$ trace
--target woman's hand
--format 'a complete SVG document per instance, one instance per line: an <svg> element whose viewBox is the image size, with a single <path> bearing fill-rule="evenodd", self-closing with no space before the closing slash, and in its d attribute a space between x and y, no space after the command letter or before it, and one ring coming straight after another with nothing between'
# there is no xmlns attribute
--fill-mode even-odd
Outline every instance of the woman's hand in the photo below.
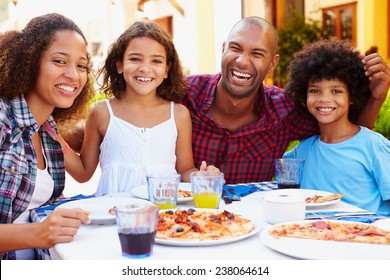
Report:
<svg viewBox="0 0 390 280"><path fill-rule="evenodd" d="M53 247L56 243L65 243L73 241L74 237L77 233L82 223L89 224L90 222L89 216L90 212L79 208L73 209L67 209L57 208L42 222L38 224L39 229L36 235L37 241L39 245L36 247L47 248Z"/></svg>

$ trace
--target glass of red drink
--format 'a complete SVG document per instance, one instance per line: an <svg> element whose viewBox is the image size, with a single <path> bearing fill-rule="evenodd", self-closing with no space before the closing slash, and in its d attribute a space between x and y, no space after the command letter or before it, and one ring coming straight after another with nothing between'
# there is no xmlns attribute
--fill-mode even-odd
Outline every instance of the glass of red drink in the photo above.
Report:
<svg viewBox="0 0 390 280"><path fill-rule="evenodd" d="M158 219L159 207L154 205L138 204L130 204L126 205L116 206L115 209L117 228L123 256L131 258L142 258L150 256L153 251L153 246L156 233Z"/></svg>
<svg viewBox="0 0 390 280"><path fill-rule="evenodd" d="M275 166L275 175L279 190L280 189L299 189L302 181L303 170L305 161L300 159L292 158L282 158L274 160Z"/></svg>

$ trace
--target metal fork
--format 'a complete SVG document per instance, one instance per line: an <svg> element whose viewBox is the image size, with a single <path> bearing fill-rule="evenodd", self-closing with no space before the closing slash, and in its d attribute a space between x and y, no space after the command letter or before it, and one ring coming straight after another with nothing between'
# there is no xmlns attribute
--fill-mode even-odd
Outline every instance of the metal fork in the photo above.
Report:
<svg viewBox="0 0 390 280"><path fill-rule="evenodd" d="M232 200L235 201L241 201L241 198L238 196L236 194L233 188L228 188L229 192L231 192L233 195Z"/></svg>

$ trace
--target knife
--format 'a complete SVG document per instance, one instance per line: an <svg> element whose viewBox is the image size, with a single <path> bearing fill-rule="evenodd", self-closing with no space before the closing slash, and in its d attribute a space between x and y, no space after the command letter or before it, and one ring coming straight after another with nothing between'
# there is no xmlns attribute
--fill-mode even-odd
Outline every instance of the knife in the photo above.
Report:
<svg viewBox="0 0 390 280"><path fill-rule="evenodd" d="M349 212L331 213L328 214L324 213L324 214L308 213L309 216L308 216L304 219L308 220L315 219L334 218L348 216L371 216L369 215L375 216L376 214L375 212L363 211L357 212Z"/></svg>
<svg viewBox="0 0 390 280"><path fill-rule="evenodd" d="M232 202L232 201L227 195L226 190L223 190L222 193L225 204L231 204Z"/></svg>

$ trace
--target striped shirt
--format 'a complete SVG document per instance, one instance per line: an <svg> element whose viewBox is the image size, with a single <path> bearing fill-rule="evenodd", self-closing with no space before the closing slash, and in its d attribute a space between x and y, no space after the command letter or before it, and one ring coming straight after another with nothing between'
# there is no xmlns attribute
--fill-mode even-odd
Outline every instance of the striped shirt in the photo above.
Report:
<svg viewBox="0 0 390 280"><path fill-rule="evenodd" d="M54 181L54 189L53 194L48 203L52 202L61 195L64 188L65 178L65 168L63 155L61 145L55 140L56 134L56 126L53 118L50 116L46 122L39 126L32 115L23 96L9 100L0 96L0 223L4 224L13 222L28 206L34 190L37 172L37 160L32 141L31 136L38 131L42 142L43 149L47 159L47 169ZM0 258L5 258L8 256L4 256L0 252Z"/></svg>
<svg viewBox="0 0 390 280"><path fill-rule="evenodd" d="M317 121L310 115L299 109L294 102L286 98L282 89L273 86L269 87L263 86L259 89L259 93L262 97L259 107L260 116L257 122L232 132L225 128L220 126L208 115L221 74L213 75L199 75L187 76L187 89L186 96L182 102L190 110L192 118L193 140L193 146L194 158L196 166L200 166L202 160L219 168L225 175L226 183L231 184L253 182L270 181L274 175L274 165L273 160L282 156L291 141L303 139L318 133Z"/></svg>

